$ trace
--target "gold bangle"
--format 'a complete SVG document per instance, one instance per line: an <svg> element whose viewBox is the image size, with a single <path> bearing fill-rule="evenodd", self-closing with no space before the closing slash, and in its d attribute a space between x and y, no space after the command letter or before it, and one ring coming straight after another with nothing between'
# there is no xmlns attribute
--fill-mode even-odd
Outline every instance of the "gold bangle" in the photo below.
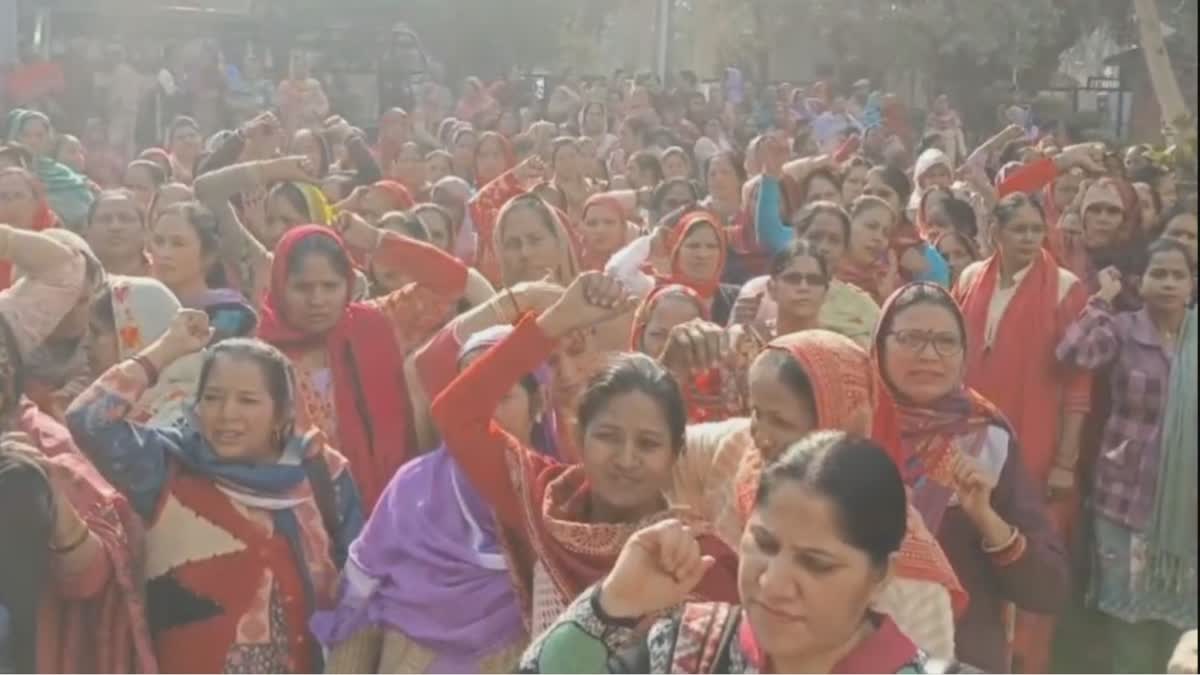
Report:
<svg viewBox="0 0 1200 675"><path fill-rule="evenodd" d="M987 546L985 542L981 542L981 547L984 552L988 554L996 554L1004 551L1013 545L1017 541L1020 534L1019 530L1015 526L1011 526L1011 533L1009 538L1001 545L994 547Z"/></svg>
<svg viewBox="0 0 1200 675"><path fill-rule="evenodd" d="M80 532L67 546L55 546L52 541L48 546L49 551L58 555L67 555L83 545L90 535L90 530L86 524L81 520L79 520L80 526Z"/></svg>

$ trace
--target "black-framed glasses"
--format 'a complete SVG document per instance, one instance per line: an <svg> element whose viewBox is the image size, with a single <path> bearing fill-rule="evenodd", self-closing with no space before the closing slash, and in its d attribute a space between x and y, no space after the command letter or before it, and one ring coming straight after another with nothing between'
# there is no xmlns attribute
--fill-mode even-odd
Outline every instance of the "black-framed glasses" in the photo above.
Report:
<svg viewBox="0 0 1200 675"><path fill-rule="evenodd" d="M942 357L952 357L962 352L963 345L958 335L954 333L924 330L911 329L891 332L890 336L899 346L914 354L919 354L924 351L927 346L932 344L935 352Z"/></svg>

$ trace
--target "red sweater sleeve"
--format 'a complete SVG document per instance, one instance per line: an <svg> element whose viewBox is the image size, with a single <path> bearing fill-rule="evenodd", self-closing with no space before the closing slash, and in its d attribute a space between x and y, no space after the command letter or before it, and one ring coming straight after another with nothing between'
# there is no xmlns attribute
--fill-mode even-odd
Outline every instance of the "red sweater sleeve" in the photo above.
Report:
<svg viewBox="0 0 1200 675"><path fill-rule="evenodd" d="M525 523L520 495L510 474L509 452L525 453L520 465L535 473L549 461L538 454L519 446L516 441L492 421L493 414L502 399L523 375L535 369L554 350L555 342L544 334L536 322L536 316L530 314L525 317L508 337L490 349L456 377L436 398L432 406L432 416L447 448L474 486L492 507L501 523L510 528L522 529Z"/></svg>
<svg viewBox="0 0 1200 675"><path fill-rule="evenodd" d="M465 290L468 274L466 266L457 259L433 245L415 240L393 232L384 232L375 257L383 264L404 269L412 276L417 285L428 289L439 295L461 296Z"/></svg>
<svg viewBox="0 0 1200 675"><path fill-rule="evenodd" d="M1027 165L1017 170L997 186L996 195L997 200L1016 192L1033 193L1046 186L1058 176L1058 168L1053 158L1045 158Z"/></svg>
<svg viewBox="0 0 1200 675"><path fill-rule="evenodd" d="M846 161L857 151L861 144L861 138L858 134L854 134L846 139L836 150L833 155L833 161L840 163Z"/></svg>

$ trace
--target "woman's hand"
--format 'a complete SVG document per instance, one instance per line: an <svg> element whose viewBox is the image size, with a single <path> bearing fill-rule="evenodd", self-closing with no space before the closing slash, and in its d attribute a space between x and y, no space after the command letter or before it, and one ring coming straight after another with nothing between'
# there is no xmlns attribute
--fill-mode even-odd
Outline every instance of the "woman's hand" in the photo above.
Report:
<svg viewBox="0 0 1200 675"><path fill-rule="evenodd" d="M1059 171L1064 172L1077 167L1091 174L1105 174L1103 145L1095 143L1083 143L1070 146L1064 149L1054 160Z"/></svg>
<svg viewBox="0 0 1200 675"><path fill-rule="evenodd" d="M1111 304L1121 292L1123 288L1121 272L1114 267L1110 266L1102 270L1098 275L1099 289L1095 296Z"/></svg>
<svg viewBox="0 0 1200 675"><path fill-rule="evenodd" d="M995 512L991 504L991 496L995 486L995 481L983 473L975 460L965 455L960 454L953 460L952 467L955 493L961 508L979 532L986 548L993 548L1001 546L1011 539L1013 528Z"/></svg>
<svg viewBox="0 0 1200 675"><path fill-rule="evenodd" d="M347 210L339 212L333 223L333 228L351 248L366 252L372 252L379 247L382 237L382 231L372 226L356 213Z"/></svg>
<svg viewBox="0 0 1200 675"><path fill-rule="evenodd" d="M628 293L621 282L600 272L591 271L581 274L566 290L562 297L539 317L538 324L549 337L557 339L573 331L589 327L632 310L637 305L637 298Z"/></svg>
<svg viewBox="0 0 1200 675"><path fill-rule="evenodd" d="M729 334L724 328L702 319L696 319L674 326L670 331L662 353L657 359L673 373L684 373L699 374L731 360L732 352Z"/></svg>
<svg viewBox="0 0 1200 675"><path fill-rule="evenodd" d="M790 151L785 140L774 135L770 135L763 141L762 155L763 175L777 180L782 178L784 165L789 157Z"/></svg>
<svg viewBox="0 0 1200 675"><path fill-rule="evenodd" d="M160 373L168 366L184 356L203 350L211 340L214 330L209 324L208 316L204 311L184 308L178 311L164 334L144 349L141 355L149 360Z"/></svg>
<svg viewBox="0 0 1200 675"><path fill-rule="evenodd" d="M268 186L274 183L283 182L311 182L315 177L313 168L309 159L305 156L289 156L263 161L260 165L260 174L263 185Z"/></svg>
<svg viewBox="0 0 1200 675"><path fill-rule="evenodd" d="M625 544L612 570L601 584L598 601L601 611L610 617L620 619L635 619L668 609L683 602L715 562L711 556L703 555L695 535L689 527L678 520L669 519L638 531Z"/></svg>
<svg viewBox="0 0 1200 675"><path fill-rule="evenodd" d="M538 313L546 311L563 297L565 289L552 281L552 275L548 275L542 281L521 282L511 287L510 291L517 305L516 310L523 312L532 311ZM498 301L504 301L499 297L504 295L503 290L498 296Z"/></svg>
<svg viewBox="0 0 1200 675"><path fill-rule="evenodd" d="M242 156L243 161L264 160L276 157L282 144L282 125L273 112L263 112L243 125L242 130L245 141Z"/></svg>
<svg viewBox="0 0 1200 675"><path fill-rule="evenodd" d="M546 166L542 159L536 155L532 155L524 160L513 169L514 175L519 183L523 186L531 186L543 180L546 175Z"/></svg>

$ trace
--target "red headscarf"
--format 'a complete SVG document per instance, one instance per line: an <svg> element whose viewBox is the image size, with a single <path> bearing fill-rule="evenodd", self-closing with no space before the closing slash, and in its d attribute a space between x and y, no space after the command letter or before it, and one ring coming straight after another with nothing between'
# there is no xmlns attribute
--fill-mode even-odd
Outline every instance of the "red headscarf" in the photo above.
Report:
<svg viewBox="0 0 1200 675"><path fill-rule="evenodd" d="M481 188L489 182L515 167L517 163L514 149L511 142L502 135L494 131L485 131L479 135L475 148L474 166L472 172L475 177L476 187ZM500 172L491 176L481 176L478 171L478 156L485 142L494 142L499 144L504 158L504 166Z"/></svg>
<svg viewBox="0 0 1200 675"><path fill-rule="evenodd" d="M393 210L406 211L414 207L416 203L410 192L404 185L397 181L393 180L380 180L373 184L372 187L383 191L389 198Z"/></svg>
<svg viewBox="0 0 1200 675"><path fill-rule="evenodd" d="M42 231L59 225L57 217L50 207L47 199L45 190L41 180L26 170L18 167L11 167L0 171L0 177L11 175L17 175L25 180L34 197L36 203L32 219L27 228L33 231ZM3 259L0 263L0 290L8 288L12 283L12 263ZM22 223L13 223L14 226L21 227Z"/></svg>
<svg viewBox="0 0 1200 675"><path fill-rule="evenodd" d="M682 217L673 229L670 242L671 276L658 279L660 285L677 284L685 286L693 290L706 302L712 300L718 290L726 262L727 248L724 231L720 225L721 219L716 215L708 211L694 211ZM696 280L684 276L679 261L685 241L692 232L700 227L710 227L718 239L719 259L715 273L710 279Z"/></svg>
<svg viewBox="0 0 1200 675"><path fill-rule="evenodd" d="M623 229L620 246L627 244L636 236L636 229L628 223L628 215L622 203L617 199L606 193L599 193L588 198L583 207L579 223L570 228L574 231L578 245L581 270L603 270L612 254L617 251L603 252L592 250L587 247L587 238L583 232L582 227L587 218L589 210L595 207L608 208L615 212ZM570 223L569 219L563 221Z"/></svg>
<svg viewBox="0 0 1200 675"><path fill-rule="evenodd" d="M877 411L881 394L881 384L871 371L869 355L849 338L829 331L811 330L778 337L767 348L787 352L801 367L811 381L816 415L815 429L834 430L870 438L883 448L898 467L903 467L904 454L899 437L891 427L878 425L872 411ZM906 532L897 561L897 572L900 577L937 583L948 590L956 615L965 610L969 599L943 551L914 508L910 505ZM749 519L761 475L763 457L755 451L754 462L740 466L735 477L738 507L744 519Z"/></svg>
<svg viewBox="0 0 1200 675"><path fill-rule="evenodd" d="M338 437L335 445L349 462L368 514L393 474L409 457L408 397L403 374L403 357L396 345L391 324L381 312L368 304L351 302L346 307L339 321L323 338L327 361L332 373ZM258 337L276 346L294 359L313 338L285 320L281 304L288 277L291 251L308 237L327 237L336 243L349 262L350 256L340 237L330 229L314 224L291 229L276 245L270 288L262 306Z"/></svg>

